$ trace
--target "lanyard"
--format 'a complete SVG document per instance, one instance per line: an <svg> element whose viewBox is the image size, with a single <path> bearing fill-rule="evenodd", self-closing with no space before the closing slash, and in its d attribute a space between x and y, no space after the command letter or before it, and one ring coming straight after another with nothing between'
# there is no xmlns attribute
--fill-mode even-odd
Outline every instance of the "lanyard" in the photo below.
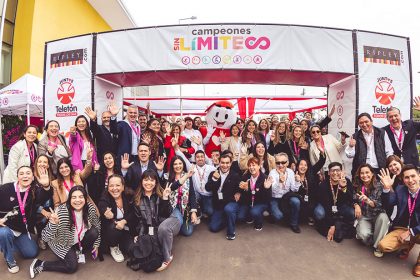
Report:
<svg viewBox="0 0 420 280"><path fill-rule="evenodd" d="M28 145L28 150L30 158L30 163L31 163L30 165L32 166L34 162L35 158L35 150L33 144L29 147Z"/></svg>
<svg viewBox="0 0 420 280"><path fill-rule="evenodd" d="M320 141L320 145L321 147L318 146L318 148L322 148L320 150L321 153L325 152L325 144L323 139L321 135Z"/></svg>
<svg viewBox="0 0 420 280"><path fill-rule="evenodd" d="M299 157L300 149L297 145L295 140L294 142L293 140L294 147L294 151L296 156Z"/></svg>
<svg viewBox="0 0 420 280"><path fill-rule="evenodd" d="M29 186L25 192L23 202L22 200L19 189L19 184L18 182L15 188L16 194L18 200L19 208L22 215L23 221L23 222L27 228L27 221L25 211L25 206L30 188Z"/></svg>
<svg viewBox="0 0 420 280"><path fill-rule="evenodd" d="M361 191L364 196L366 192L366 188L363 184L362 189ZM363 200L362 203L362 207L363 207L365 202Z"/></svg>
<svg viewBox="0 0 420 280"><path fill-rule="evenodd" d="M80 232L78 229L76 217L73 209L72 213L73 215L73 219L75 227L76 233L77 233L78 243L80 251L82 251L83 250L81 242L81 235L84 229L84 225L83 218L82 219L82 227L81 225Z"/></svg>
<svg viewBox="0 0 420 280"><path fill-rule="evenodd" d="M135 133L138 139L140 136L140 129L138 126L137 127L135 122L134 125L130 122L129 121L130 126Z"/></svg>
<svg viewBox="0 0 420 280"><path fill-rule="evenodd" d="M203 172L201 173L200 174L200 169L199 169L197 165L196 168L196 169L199 176L200 186L203 191L203 188L204 180L206 167L205 164L203 170L202 168Z"/></svg>
<svg viewBox="0 0 420 280"><path fill-rule="evenodd" d="M407 198L408 202L409 218L409 226L410 224L412 215L413 215L416 203L419 193L419 191L418 190L414 198L414 201L412 201L412 198L410 192L408 192L408 196Z"/></svg>
<svg viewBox="0 0 420 280"><path fill-rule="evenodd" d="M68 186L65 180L64 179L63 184L68 192L71 192L69 191L73 188L74 184L73 180L70 180L70 187Z"/></svg>
<svg viewBox="0 0 420 280"><path fill-rule="evenodd" d="M302 184L305 191L305 194L308 195L308 185L307 180L305 175L303 182L302 180Z"/></svg>
<svg viewBox="0 0 420 280"><path fill-rule="evenodd" d="M397 134L395 129L391 126L390 127L390 128L396 138L397 138L398 142L398 148L399 148L401 152L402 150L402 141L403 131L402 126L400 130L399 137Z"/></svg>
<svg viewBox="0 0 420 280"><path fill-rule="evenodd" d="M339 188L337 185L337 190L334 194L333 186L331 182L330 183L331 191L332 193L334 206L336 206L337 201L338 197L338 194Z"/></svg>
<svg viewBox="0 0 420 280"><path fill-rule="evenodd" d="M251 197L251 204L252 202L251 206L253 207L254 205L256 190L256 183L257 179L256 178L254 182L252 175L251 177L250 180Z"/></svg>

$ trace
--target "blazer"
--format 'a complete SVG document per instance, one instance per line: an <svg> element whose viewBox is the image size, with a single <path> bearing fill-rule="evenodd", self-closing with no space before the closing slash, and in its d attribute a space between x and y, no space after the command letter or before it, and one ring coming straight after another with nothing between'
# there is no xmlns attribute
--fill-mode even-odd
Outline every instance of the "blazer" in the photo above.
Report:
<svg viewBox="0 0 420 280"><path fill-rule="evenodd" d="M111 152L116 155L116 145L117 139L116 135L112 134L110 129L108 129L103 125L98 125L97 121L95 120L91 120L90 123L90 129L96 142L97 150L97 157L99 162L101 162L106 151L107 152ZM112 124L116 125L116 121Z"/></svg>
<svg viewBox="0 0 420 280"><path fill-rule="evenodd" d="M41 234L42 240L48 243L48 244L51 249L59 258L64 259L66 255L74 244L75 228L74 224L70 229L70 214L65 204L58 207L58 212L59 224L53 224L49 222L44 229ZM99 247L101 239L101 235L100 234L101 230L100 221L97 215L95 206L88 201L88 226L90 230L93 227L97 229L99 233L98 237L93 244L95 247Z"/></svg>
<svg viewBox="0 0 420 280"><path fill-rule="evenodd" d="M241 144L242 142L241 136L240 138L238 135L238 139L236 142L232 136L228 137L227 136L224 142L221 142L221 150L223 151L228 150L233 153L233 161L238 161L240 152L240 145L238 148L238 143Z"/></svg>
<svg viewBox="0 0 420 280"><path fill-rule="evenodd" d="M17 181L17 170L22 166L30 166L31 164L29 152L27 147L26 140L23 139L14 144L10 150L8 160L8 164L4 172L3 179L3 183L13 182ZM37 152L37 144L34 143L35 153ZM34 160L37 155L35 154Z"/></svg>
<svg viewBox="0 0 420 280"><path fill-rule="evenodd" d="M260 174L256 182L256 188L255 199L254 204L267 204L270 202L272 195L272 191L271 187L267 189L264 186L264 182L267 177L264 173L260 172ZM241 196L239 202L239 204L249 206L251 206L252 202L252 196L250 184L250 181L248 181L248 190L244 190L240 189ZM246 180L250 179L251 175L250 173L246 173L242 178L242 181L246 181Z"/></svg>
<svg viewBox="0 0 420 280"><path fill-rule="evenodd" d="M397 144L393 133L390 128L390 125L388 125L383 128L388 135L395 155L401 158L401 154L404 160L404 164L412 164L418 167L419 165L419 157L416 144L416 136L420 131L420 122L415 122L412 120L407 120L402 122L402 128L404 135L404 139L402 147L402 153Z"/></svg>
<svg viewBox="0 0 420 280"><path fill-rule="evenodd" d="M54 151L52 155L48 153L48 136L44 136L40 141L38 145L38 155L45 155L49 158L49 162L52 172L53 170L54 175L56 175L57 169L57 163L59 159L63 158L63 156L58 154ZM72 155L70 150L66 143L65 137L59 134L58 138L61 144L65 149L67 153L67 158L71 158Z"/></svg>
<svg viewBox="0 0 420 280"><path fill-rule="evenodd" d="M118 135L116 150L117 154L117 161L120 162L121 158L121 156L125 154L126 153L130 155L131 155L132 151L132 130L129 124L125 121L119 121L118 124L115 117L115 119L111 118L110 125L111 129L111 133Z"/></svg>
<svg viewBox="0 0 420 280"><path fill-rule="evenodd" d="M82 170L83 168L83 164L81 158L82 152L84 148L84 142L81 136L77 131L75 134L70 134L69 143L72 154L71 162L73 167L75 171L78 170ZM94 165L98 162L97 157L96 150L95 146L91 143L90 142L90 147L93 151L92 160L92 165Z"/></svg>
<svg viewBox="0 0 420 280"><path fill-rule="evenodd" d="M394 191L390 191L386 193L383 191L381 196L383 205L386 209L392 209L396 204L397 208L397 213L395 218L393 221L393 226L401 226L406 227L409 225L403 225L401 220L402 220L404 214L408 213L408 196L409 194L407 186L401 185L394 189ZM416 227L410 229L414 235L420 234L420 202L418 199L416 202L415 208L412 219L414 218L417 223Z"/></svg>
<svg viewBox="0 0 420 280"><path fill-rule="evenodd" d="M141 178L143 172L142 171L141 164L138 162L134 162L128 169L124 177L125 181L127 195L128 194L133 196L138 187L140 182L140 178ZM156 172L157 174L157 169L153 161L149 159L148 163L147 170L152 170Z"/></svg>
<svg viewBox="0 0 420 280"><path fill-rule="evenodd" d="M58 184L58 180L56 179L51 182L51 184L53 188L53 200L54 208L58 207L59 205L64 203L66 202L68 197L64 186ZM82 179L82 175L76 172L73 178L74 184L75 187L77 185L84 186Z"/></svg>
<svg viewBox="0 0 420 280"><path fill-rule="evenodd" d="M248 168L247 164L249 159L253 157L254 157L252 153L250 154L245 154L241 152L239 160L239 166L242 171L246 171ZM273 156L267 153L268 169L269 170L265 170L264 174L268 175L268 173L272 170L276 168L275 159Z"/></svg>
<svg viewBox="0 0 420 280"><path fill-rule="evenodd" d="M231 202L235 202L234 194L240 192L239 186L240 180L240 176L235 172L231 169L224 182L222 186L221 185L221 177L215 182L212 177L215 171L211 172L209 175L205 188L207 191L212 192L212 201L213 207L217 210L223 210L225 205ZM219 200L218 191L221 186L222 188L223 199Z"/></svg>
<svg viewBox="0 0 420 280"><path fill-rule="evenodd" d="M325 152L328 160L327 163L338 162L342 164L343 166L343 161L341 157L340 153L344 146L332 135L330 134L326 134L328 135L323 135L321 136L324 141ZM311 165L314 165L319 159L320 152L316 145L315 141L311 141L313 142L310 142L310 149L309 153ZM327 166L324 166L324 170L327 170Z"/></svg>
<svg viewBox="0 0 420 280"><path fill-rule="evenodd" d="M114 221L117 221L116 216L117 218L117 206L115 201L113 197L106 190L102 195L98 203L98 207L101 219L102 228L107 229L112 225L115 225ZM123 217L127 222L126 226L130 229L132 222L132 208L129 202L127 197L125 195L123 191L121 195L122 196L123 206ZM108 207L111 208L112 214L113 212L114 218L112 219L107 219L104 215Z"/></svg>

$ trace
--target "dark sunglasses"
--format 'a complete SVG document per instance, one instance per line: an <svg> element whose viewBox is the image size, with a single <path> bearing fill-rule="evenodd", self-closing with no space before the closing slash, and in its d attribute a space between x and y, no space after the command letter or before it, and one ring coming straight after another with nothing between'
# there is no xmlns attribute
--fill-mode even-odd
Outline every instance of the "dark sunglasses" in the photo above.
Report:
<svg viewBox="0 0 420 280"><path fill-rule="evenodd" d="M276 161L276 165L280 165L280 164L284 165L287 164L288 161Z"/></svg>
<svg viewBox="0 0 420 280"><path fill-rule="evenodd" d="M320 130L314 130L310 132L313 134L317 134L321 132Z"/></svg>

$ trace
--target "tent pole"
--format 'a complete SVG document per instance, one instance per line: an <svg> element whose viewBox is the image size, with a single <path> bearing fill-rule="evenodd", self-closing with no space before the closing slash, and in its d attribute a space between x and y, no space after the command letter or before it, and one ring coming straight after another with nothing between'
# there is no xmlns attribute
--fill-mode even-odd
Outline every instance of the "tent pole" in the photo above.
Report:
<svg viewBox="0 0 420 280"><path fill-rule="evenodd" d="M27 125L30 125L30 110L29 112L30 108L30 107L28 103L27 105Z"/></svg>
<svg viewBox="0 0 420 280"><path fill-rule="evenodd" d="M3 129L1 119L2 121L2 116L0 113L0 183L3 184L3 176L5 167L4 164L3 144L2 138L3 136Z"/></svg>

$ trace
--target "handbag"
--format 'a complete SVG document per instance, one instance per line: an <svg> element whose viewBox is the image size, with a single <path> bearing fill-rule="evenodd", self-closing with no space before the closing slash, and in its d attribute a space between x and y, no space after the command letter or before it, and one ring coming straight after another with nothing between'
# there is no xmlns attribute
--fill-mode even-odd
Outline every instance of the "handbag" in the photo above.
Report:
<svg viewBox="0 0 420 280"><path fill-rule="evenodd" d="M129 249L129 254L130 258L126 265L132 269L132 270L137 271L141 269L145 272L151 272L155 271L162 265L163 257L157 235L150 235L146 234L138 237L137 242L132 245Z"/></svg>

